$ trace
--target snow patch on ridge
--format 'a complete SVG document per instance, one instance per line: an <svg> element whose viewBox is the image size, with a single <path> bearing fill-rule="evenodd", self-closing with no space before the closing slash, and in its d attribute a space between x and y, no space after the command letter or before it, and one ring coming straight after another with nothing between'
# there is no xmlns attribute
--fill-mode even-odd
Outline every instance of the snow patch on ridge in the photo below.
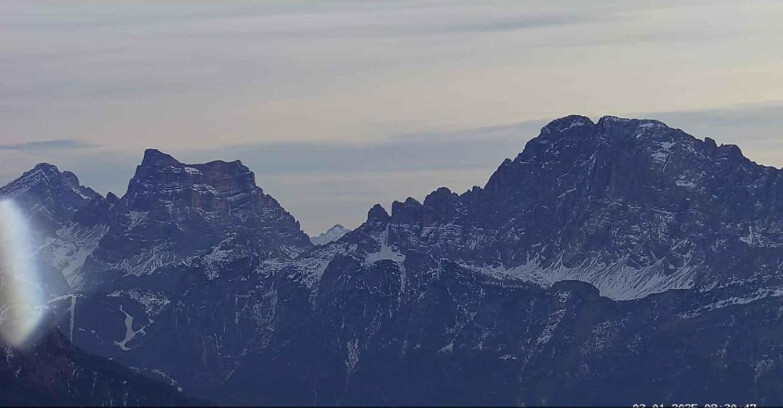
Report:
<svg viewBox="0 0 783 408"><path fill-rule="evenodd" d="M748 225L748 231L746 235L740 237L739 240L745 243L750 247L765 248L778 248L782 245L769 238L759 231L758 226L750 224L752 225Z"/></svg>
<svg viewBox="0 0 783 408"><path fill-rule="evenodd" d="M112 265L115 268L125 272L124 276L134 276L138 277L152 274L159 268L175 264L182 260L171 251L164 250L159 247L155 247L150 250L145 251L132 257L123 259L122 261Z"/></svg>
<svg viewBox="0 0 783 408"><path fill-rule="evenodd" d="M693 265L687 264L674 273L669 275L664 274L661 261L648 267L638 268L627 265L627 258L623 258L613 263L608 264L594 260L575 267L568 267L562 264L562 259L550 266L543 266L537 257L524 264L513 268L508 268L500 266L481 267L462 265L484 275L488 275L500 280L518 280L532 283L547 288L560 281L573 280L589 283L598 289L601 296L616 300L629 300L640 299L652 294L665 292L674 289L691 289L694 285L694 277L700 265Z"/></svg>
<svg viewBox="0 0 783 408"><path fill-rule="evenodd" d="M139 225L147 218L148 212L130 211L128 214L129 221L129 225L126 229L126 232L132 231L134 229Z"/></svg>
<svg viewBox="0 0 783 408"><path fill-rule="evenodd" d="M144 306L146 314L149 316L153 316L158 314L170 303L170 299L164 292L139 289L134 288L129 290L118 290L113 292L108 295L110 297L123 297L131 299Z"/></svg>
<svg viewBox="0 0 783 408"><path fill-rule="evenodd" d="M385 230L380 234L379 239L380 247L379 251L372 253L368 253L365 258L365 263L370 265L381 260L391 260L395 262L399 265L403 265L405 259L405 255L397 251L390 245L388 241L389 227L387 226Z"/></svg>
<svg viewBox="0 0 783 408"><path fill-rule="evenodd" d="M41 255L44 260L49 259L47 263L60 270L71 288L78 291L84 287L84 277L81 272L83 266L86 260L97 248L101 240L109 230L109 225L101 225L90 228L81 227L75 224L56 230L54 237L48 237L36 251L36 255Z"/></svg>
<svg viewBox="0 0 783 408"><path fill-rule="evenodd" d="M742 305L751 303L769 297L783 297L783 288L770 289L764 288L759 288L755 292L742 296L733 296L728 298L724 298L709 304L702 306L697 309L690 312L680 314L680 318L691 318L703 313L720 309L734 305Z"/></svg>
<svg viewBox="0 0 783 408"><path fill-rule="evenodd" d="M146 335L145 329L154 322L152 319L149 319L149 324L144 326L138 330L133 330L133 325L134 317L128 313L120 306L120 310L125 316L124 322L126 330L123 340L119 341L114 341L114 344L118 346L121 350L125 351L129 351L130 349L127 345L127 343L134 339L138 334Z"/></svg>

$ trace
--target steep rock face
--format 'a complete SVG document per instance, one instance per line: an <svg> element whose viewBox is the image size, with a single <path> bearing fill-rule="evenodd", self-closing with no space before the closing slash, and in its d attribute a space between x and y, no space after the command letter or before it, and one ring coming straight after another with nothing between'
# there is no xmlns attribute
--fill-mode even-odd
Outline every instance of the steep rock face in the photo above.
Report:
<svg viewBox="0 0 783 408"><path fill-rule="evenodd" d="M291 258L310 247L309 239L301 230L298 222L272 198L255 185L255 176L242 163L216 161L204 164L191 165L180 163L169 155L151 149L146 151L142 162L129 184L128 191L116 207L112 225L92 259L94 264L89 267L94 270L92 286L115 285L114 280L130 276L138 277L153 274L158 268L201 265L210 280L216 278L221 269L220 265L247 258L255 262L269 258Z"/></svg>
<svg viewBox="0 0 783 408"><path fill-rule="evenodd" d="M30 224L32 244L37 249L36 253L42 273L48 278L42 280L51 286L50 291L54 297L69 292L69 287L80 287L83 282L81 270L86 259L94 250L106 231L105 220L101 219L108 205L103 197L91 189L80 185L78 178L72 173L67 171L61 172L56 166L42 163L0 189L0 200L12 200L24 213L28 218L26 222Z"/></svg>
<svg viewBox="0 0 783 408"><path fill-rule="evenodd" d="M596 285L603 294L617 299L631 299L674 288L704 288L750 281L769 286L779 286L777 258L783 255L783 227L779 216L783 203L783 179L779 170L758 165L743 157L736 146L718 146L711 140L702 141L656 121L605 117L595 123L584 117L574 116L553 121L513 160L506 160L485 185L458 196L443 188L429 195L421 205L413 199L393 204L389 232L390 242L402 250L425 250L435 256L459 260L477 268L490 269L526 279L552 282L565 279L582 280Z"/></svg>

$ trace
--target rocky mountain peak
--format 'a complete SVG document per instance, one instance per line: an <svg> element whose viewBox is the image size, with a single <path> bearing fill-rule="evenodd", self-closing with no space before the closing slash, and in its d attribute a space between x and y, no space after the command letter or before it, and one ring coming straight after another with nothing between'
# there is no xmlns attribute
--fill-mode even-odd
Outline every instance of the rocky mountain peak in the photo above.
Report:
<svg viewBox="0 0 783 408"><path fill-rule="evenodd" d="M39 163L32 169L24 173L18 178L1 189L5 195L21 194L30 189L42 184L54 190L62 189L71 190L77 193L85 196L89 199L99 194L86 187L81 186L78 177L73 173L69 171L61 171L54 165L47 163Z"/></svg>
<svg viewBox="0 0 783 408"><path fill-rule="evenodd" d="M368 211L367 222L369 224L383 224L388 223L391 218L387 211L380 204L376 204Z"/></svg>
<svg viewBox="0 0 783 408"><path fill-rule="evenodd" d="M56 166L46 163L41 163L0 189L0 198L7 198L14 199L19 205L27 207L30 214L45 226L55 227L69 220L79 210L93 200L103 200L102 196L90 188L81 185L77 176L70 171L60 171Z"/></svg>
<svg viewBox="0 0 783 408"><path fill-rule="evenodd" d="M649 119L627 118L619 117L610 115L606 115L601 117L595 125L602 128L619 128L626 129L640 126L647 127L669 127L665 124L657 120Z"/></svg>
<svg viewBox="0 0 783 408"><path fill-rule="evenodd" d="M159 164L178 164L179 162L170 155L161 151L156 149L151 148L145 150L141 166L153 166Z"/></svg>
<svg viewBox="0 0 783 408"><path fill-rule="evenodd" d="M323 233L316 236L310 238L311 242L315 245L323 245L338 240L351 231L340 224L336 224Z"/></svg>
<svg viewBox="0 0 783 408"><path fill-rule="evenodd" d="M523 151L512 161L505 161L492 176L486 186L487 190L508 191L518 195L525 191L524 197L534 195L538 191L556 191L558 196L582 183L582 188L592 187L593 192L606 188L607 177L615 177L632 167L647 174L642 184L659 177L661 172L667 178L677 178L684 175L675 173L699 166L711 167L713 159L746 161L737 147L723 145L719 146L712 140L702 141L678 129L674 129L657 120L633 119L604 116L595 124L586 117L571 115L551 122L543 128L539 136L530 140ZM547 177L547 175L557 176L557 180L547 183L535 177ZM520 182L530 182L530 185L520 185ZM627 176L616 180L630 180ZM680 184L688 182L680 179Z"/></svg>
<svg viewBox="0 0 783 408"><path fill-rule="evenodd" d="M32 174L41 173L53 175L60 172L57 166L44 162L42 162L37 164L29 171L24 174Z"/></svg>
<svg viewBox="0 0 783 408"><path fill-rule="evenodd" d="M592 128L595 124L587 117L579 115L570 115L552 121L542 128L541 133L542 136L550 134L559 134L572 129L583 128Z"/></svg>
<svg viewBox="0 0 783 408"><path fill-rule="evenodd" d="M228 162L214 161L202 164L185 164L169 155L153 149L148 149L145 153L144 158L131 181L124 199L131 209L146 210L158 207L170 207L174 203L179 208L197 208L207 211L228 211L240 204L248 204L253 195L263 195L261 189L256 186L254 174L239 161Z"/></svg>
<svg viewBox="0 0 783 408"><path fill-rule="evenodd" d="M424 206L438 201L447 200L452 197L457 195L448 188L446 187L441 187L426 196L424 202Z"/></svg>
<svg viewBox="0 0 783 408"><path fill-rule="evenodd" d="M198 180L200 176L207 174L224 173L230 175L244 175L252 172L238 160L228 162L221 160L216 160L200 164L186 164L177 160L173 156L155 149L146 149L141 163L137 168L137 176L140 171L142 175L156 172L161 173L171 173L178 174L182 171L191 176L194 180Z"/></svg>
<svg viewBox="0 0 783 408"><path fill-rule="evenodd" d="M297 220L272 197L264 193L255 183L254 174L239 161L213 161L201 164L186 164L165 153L149 148L130 182L126 194L117 202L110 200L109 213L111 226L93 255L93 259L103 263L93 269L111 269L111 274L89 274L89 287L111 284L112 280L128 276L141 276L153 274L159 269L167 267L185 270L187 265L197 265L198 270L209 279L217 279L228 263L242 264L245 269L234 271L246 273L256 263L268 258L292 258L312 246Z"/></svg>
<svg viewBox="0 0 783 408"><path fill-rule="evenodd" d="M726 258L743 259L746 265L756 262L740 249L722 250L709 239L706 232L727 237L722 245L729 247L728 241L750 243L751 248L783 248L775 219L783 207L783 171L758 165L743 157L738 147L699 139L656 120L632 119L604 116L595 123L584 116L571 116L551 121L514 160L505 160L484 187L458 196L443 188L427 196L423 206L411 199L393 203L389 244L405 251L410 248L484 267L501 264L509 268L528 267L553 268L552 276L578 277L621 299L677 287L708 284L734 272L725 270ZM620 272L599 269L594 265L615 265ZM634 284L622 283L624 273L633 274ZM735 236L739 230L745 235L740 239Z"/></svg>

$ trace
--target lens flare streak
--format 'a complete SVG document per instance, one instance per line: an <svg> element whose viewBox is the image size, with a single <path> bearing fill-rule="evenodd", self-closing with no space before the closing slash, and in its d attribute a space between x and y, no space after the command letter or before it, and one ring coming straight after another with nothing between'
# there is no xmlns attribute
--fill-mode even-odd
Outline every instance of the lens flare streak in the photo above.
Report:
<svg viewBox="0 0 783 408"><path fill-rule="evenodd" d="M37 269L32 249L30 231L26 218L13 201L3 199L0 203L0 336L5 343L18 347L25 345L42 319L46 304L45 293L42 287L41 278Z"/></svg>

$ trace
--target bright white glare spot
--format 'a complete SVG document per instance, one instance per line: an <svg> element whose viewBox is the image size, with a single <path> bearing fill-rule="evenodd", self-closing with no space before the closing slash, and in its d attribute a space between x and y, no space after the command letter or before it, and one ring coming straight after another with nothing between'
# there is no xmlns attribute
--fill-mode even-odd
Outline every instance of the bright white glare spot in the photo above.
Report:
<svg viewBox="0 0 783 408"><path fill-rule="evenodd" d="M4 342L16 347L23 346L43 318L45 302L45 295L41 285L41 281L31 249L30 234L26 219L13 201L4 199L0 204L0 336Z"/></svg>

